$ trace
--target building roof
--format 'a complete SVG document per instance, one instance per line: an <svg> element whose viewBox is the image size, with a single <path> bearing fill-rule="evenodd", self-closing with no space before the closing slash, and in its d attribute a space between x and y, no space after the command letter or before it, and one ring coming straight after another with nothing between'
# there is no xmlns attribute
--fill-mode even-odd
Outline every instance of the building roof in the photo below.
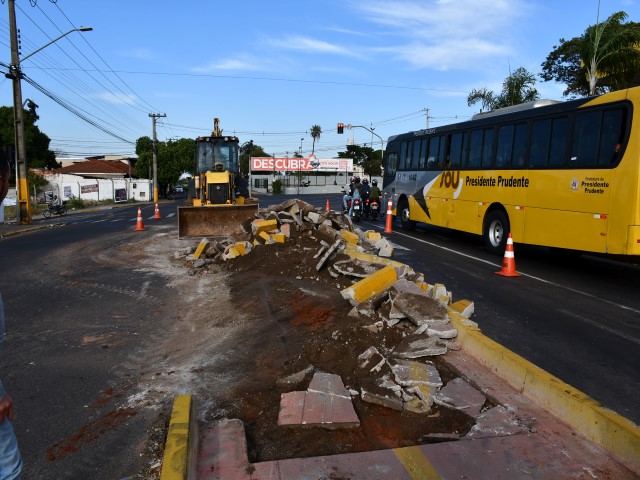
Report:
<svg viewBox="0 0 640 480"><path fill-rule="evenodd" d="M121 161L103 160L87 160L81 162L75 163L71 165L53 170L52 173L59 174L93 175L119 175L126 176L130 174L135 177L135 168L130 168L128 164Z"/></svg>

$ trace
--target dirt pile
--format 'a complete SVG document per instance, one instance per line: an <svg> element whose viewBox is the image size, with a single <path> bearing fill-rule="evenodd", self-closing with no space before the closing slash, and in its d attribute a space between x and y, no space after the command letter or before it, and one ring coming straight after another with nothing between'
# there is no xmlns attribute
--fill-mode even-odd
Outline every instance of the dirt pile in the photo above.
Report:
<svg viewBox="0 0 640 480"><path fill-rule="evenodd" d="M245 340L254 348L255 361L245 383L238 386L218 414L213 411L208 420L215 421L223 416L241 418L247 430L250 462L387 448L461 438L472 430L478 416L494 406L468 379L461 378L446 362L446 350L461 348L455 340L456 330L449 320L452 313L467 318L473 314L473 303L466 301L453 302L452 294L442 285L428 285L421 274L386 257L393 254L393 246L376 232L365 232L353 226L347 217L333 212L324 212L298 199L261 209L256 219L243 226L247 234L240 238L203 239L197 249L187 252L187 263L191 275L201 275L220 270L235 272L230 281L234 301L255 324L255 338ZM339 429L328 420L324 429L292 425L278 426L282 395L307 389L317 372L339 375L349 393L360 422L357 428ZM277 346L258 348L261 337L277 336ZM505 422L515 422L511 415Z"/></svg>

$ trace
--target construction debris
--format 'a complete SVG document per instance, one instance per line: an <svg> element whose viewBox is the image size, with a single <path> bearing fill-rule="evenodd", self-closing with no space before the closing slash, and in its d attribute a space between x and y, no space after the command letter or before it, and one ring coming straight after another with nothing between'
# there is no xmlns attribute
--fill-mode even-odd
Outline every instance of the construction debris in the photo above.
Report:
<svg viewBox="0 0 640 480"><path fill-rule="evenodd" d="M351 399L381 406L398 411L406 411L421 415L430 415L434 408L456 410L479 420L472 436L481 437L496 427L520 432L515 413L499 410L465 379L448 374L445 382L435 359L445 355L448 350L460 350L460 344L455 341L458 332L451 322L453 316L470 325L475 305L469 300L453 301L453 294L442 284L425 282L424 276L405 264L391 260L395 246L377 232L355 228L347 216L318 208L299 200L289 200L281 204L260 209L255 219L245 222L243 238L203 239L194 256L187 252L186 260L190 268L204 274L213 263L235 271L267 270L274 275L287 276L301 282L322 281L339 290L341 297L353 306L347 316L354 329L335 329L330 339L342 353L353 356L343 362L353 365L353 371L341 377L332 372L322 373L326 366L317 364L323 357L322 349L317 349L312 356L298 358L297 369L277 381L278 387L284 390L298 387L312 372L316 372L307 390L282 392L278 421L279 426L317 426L325 428L358 427L360 423ZM458 431L433 433L425 432L425 437L457 439L465 435ZM369 338L372 345L359 351L353 350L355 336Z"/></svg>

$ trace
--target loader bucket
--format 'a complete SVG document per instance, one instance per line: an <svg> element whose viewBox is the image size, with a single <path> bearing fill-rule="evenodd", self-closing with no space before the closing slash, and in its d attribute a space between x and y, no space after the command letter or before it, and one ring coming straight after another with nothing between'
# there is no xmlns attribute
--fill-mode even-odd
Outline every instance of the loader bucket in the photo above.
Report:
<svg viewBox="0 0 640 480"><path fill-rule="evenodd" d="M258 210L258 204L246 204L244 205L187 206L178 207L178 216L179 238L188 237L198 237L239 234L245 233L242 227L242 223L249 219L253 219Z"/></svg>

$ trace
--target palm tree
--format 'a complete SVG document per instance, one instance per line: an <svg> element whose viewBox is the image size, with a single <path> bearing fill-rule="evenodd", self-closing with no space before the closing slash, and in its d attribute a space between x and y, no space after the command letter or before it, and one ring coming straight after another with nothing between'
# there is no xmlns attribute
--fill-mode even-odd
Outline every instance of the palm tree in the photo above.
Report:
<svg viewBox="0 0 640 480"><path fill-rule="evenodd" d="M313 140L312 149L312 155L314 154L315 150L315 142L320 138L322 131L320 126L316 124L315 124L311 127L310 132L310 134Z"/></svg>
<svg viewBox="0 0 640 480"><path fill-rule="evenodd" d="M470 106L480 101L484 109L492 110L535 100L539 99L539 92L534 87L536 81L534 74L530 73L523 67L519 67L504 80L502 88L502 92L498 95L486 88L472 90L467 99L469 107Z"/></svg>
<svg viewBox="0 0 640 480"><path fill-rule="evenodd" d="M635 74L640 63L640 52L638 48L640 44L640 27L636 24L623 24L628 17L625 12L621 11L613 14L604 21L588 29L586 33L586 41L581 55L587 71L590 95L595 95L597 82L601 78L610 76L623 75L631 70Z"/></svg>

